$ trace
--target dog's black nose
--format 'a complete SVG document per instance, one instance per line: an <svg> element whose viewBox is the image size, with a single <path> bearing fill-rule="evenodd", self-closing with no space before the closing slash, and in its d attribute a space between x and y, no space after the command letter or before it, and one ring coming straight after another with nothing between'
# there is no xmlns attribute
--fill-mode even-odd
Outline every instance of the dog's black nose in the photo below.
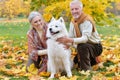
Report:
<svg viewBox="0 0 120 80"><path fill-rule="evenodd" d="M52 31L52 28L49 28L50 32Z"/></svg>

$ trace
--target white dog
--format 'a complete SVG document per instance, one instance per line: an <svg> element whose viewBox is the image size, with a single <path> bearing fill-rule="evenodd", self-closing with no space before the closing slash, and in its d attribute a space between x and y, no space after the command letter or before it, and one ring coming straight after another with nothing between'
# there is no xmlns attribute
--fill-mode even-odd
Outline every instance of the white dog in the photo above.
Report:
<svg viewBox="0 0 120 80"><path fill-rule="evenodd" d="M57 20L54 19L56 18L52 18L51 22L48 24L47 35L48 38L47 43L48 51L47 49L48 53L48 72L51 72L51 74L50 78L54 78L54 75L57 73L65 70L67 74L67 77L71 77L72 75L71 69L72 65L71 58L71 53L70 49L66 49L65 47L66 46L56 41L57 39L64 36L68 36L68 35L65 25L63 18L62 17Z"/></svg>

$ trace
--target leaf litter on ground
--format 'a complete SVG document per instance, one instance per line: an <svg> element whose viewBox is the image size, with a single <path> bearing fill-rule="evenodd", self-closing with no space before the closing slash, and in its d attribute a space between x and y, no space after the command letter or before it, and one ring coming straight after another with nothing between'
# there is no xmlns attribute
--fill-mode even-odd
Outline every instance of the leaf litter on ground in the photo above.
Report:
<svg viewBox="0 0 120 80"><path fill-rule="evenodd" d="M94 70L90 71L80 71L74 68L72 71L73 75L71 78L67 78L66 75L62 75L59 73L54 80L119 80L120 78L120 38L115 36L114 37L108 36L104 37L104 40L102 40L103 47L103 51L102 55L99 56L100 62L99 64L93 66L92 69ZM45 80L49 78L50 73L44 72L40 74L37 74L38 71L33 64L28 68L28 72L26 72L26 64L28 56L27 51L27 45L25 44L21 46L14 46L12 45L13 41L7 41L2 39L4 38L0 38L3 40L0 43L0 77L1 80L3 79L8 80L12 80L16 79L17 80L21 79L26 80ZM72 56L75 56L76 54L76 50L73 48L71 48L72 52Z"/></svg>

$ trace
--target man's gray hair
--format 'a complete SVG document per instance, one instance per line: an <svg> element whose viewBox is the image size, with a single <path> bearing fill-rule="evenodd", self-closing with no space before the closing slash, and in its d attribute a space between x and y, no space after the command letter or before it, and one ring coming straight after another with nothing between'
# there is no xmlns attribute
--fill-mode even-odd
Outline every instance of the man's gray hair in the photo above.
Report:
<svg viewBox="0 0 120 80"><path fill-rule="evenodd" d="M29 14L28 19L30 23L34 17L39 16L42 18L42 16L39 12L35 11L33 11Z"/></svg>
<svg viewBox="0 0 120 80"><path fill-rule="evenodd" d="M81 1L79 0L74 0L70 3L70 7L72 4L79 4L81 9L83 8L83 5Z"/></svg>

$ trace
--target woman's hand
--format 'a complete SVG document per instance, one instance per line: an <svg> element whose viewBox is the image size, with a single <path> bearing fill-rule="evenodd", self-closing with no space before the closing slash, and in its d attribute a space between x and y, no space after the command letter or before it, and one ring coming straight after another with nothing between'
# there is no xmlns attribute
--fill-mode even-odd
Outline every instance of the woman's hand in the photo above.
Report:
<svg viewBox="0 0 120 80"><path fill-rule="evenodd" d="M33 50L30 54L31 59L34 59L32 60L37 61L38 57L37 51L35 50Z"/></svg>

